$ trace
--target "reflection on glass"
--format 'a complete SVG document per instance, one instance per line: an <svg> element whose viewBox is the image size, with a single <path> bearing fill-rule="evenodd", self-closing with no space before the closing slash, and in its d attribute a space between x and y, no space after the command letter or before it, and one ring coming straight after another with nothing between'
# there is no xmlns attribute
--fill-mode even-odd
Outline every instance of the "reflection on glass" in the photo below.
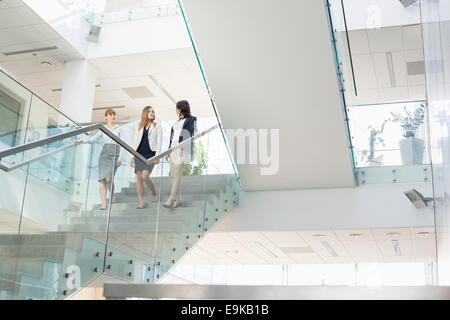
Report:
<svg viewBox="0 0 450 320"><path fill-rule="evenodd" d="M95 25L101 25L110 23L114 23L132 21L144 19L152 19L169 16L176 15L180 13L178 2L177 0L132 0L82 0L78 1L60 0L60 3L68 10L79 14L89 23Z"/></svg>
<svg viewBox="0 0 450 320"><path fill-rule="evenodd" d="M354 145L354 151L357 167L389 166L398 165L420 165L429 163L427 150L426 131L426 107L424 102L412 102L410 103L398 103L375 105L371 105L349 108L350 128Z"/></svg>

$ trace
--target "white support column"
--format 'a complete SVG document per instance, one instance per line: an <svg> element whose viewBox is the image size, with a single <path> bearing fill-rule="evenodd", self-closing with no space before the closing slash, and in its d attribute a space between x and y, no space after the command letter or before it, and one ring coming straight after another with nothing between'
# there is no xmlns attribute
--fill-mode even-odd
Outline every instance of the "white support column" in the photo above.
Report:
<svg viewBox="0 0 450 320"><path fill-rule="evenodd" d="M95 94L96 76L96 69L86 60L77 60L66 62L64 78L62 89L61 104L60 109L71 118L76 121L81 123L86 122L90 122L92 117L92 112Z"/></svg>

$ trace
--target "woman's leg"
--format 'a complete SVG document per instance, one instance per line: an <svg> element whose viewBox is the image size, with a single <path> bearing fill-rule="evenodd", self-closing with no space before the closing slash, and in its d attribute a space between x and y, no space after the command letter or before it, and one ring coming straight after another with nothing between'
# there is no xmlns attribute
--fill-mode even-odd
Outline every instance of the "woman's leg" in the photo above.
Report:
<svg viewBox="0 0 450 320"><path fill-rule="evenodd" d="M179 202L179 193L181 178L182 173L185 165L180 154L176 154L170 158L170 168L172 184L171 191L168 201L165 203L168 204L172 202L172 201ZM174 152L179 151L178 149Z"/></svg>
<svg viewBox="0 0 450 320"><path fill-rule="evenodd" d="M147 170L143 170L142 173L142 178L145 182L152 193L152 201L157 201L157 195L155 187L153 181L148 177L150 176L150 172Z"/></svg>
<svg viewBox="0 0 450 320"><path fill-rule="evenodd" d="M101 208L104 209L106 209L107 206L106 201L106 192L107 192L106 188L106 184L105 179L103 179L99 181L99 183L100 195L102 204Z"/></svg>
<svg viewBox="0 0 450 320"><path fill-rule="evenodd" d="M140 208L143 208L144 204L143 200L144 190L142 174L142 170L141 172L140 170L136 172L137 178L136 188L137 192L138 199Z"/></svg>
<svg viewBox="0 0 450 320"><path fill-rule="evenodd" d="M106 186L110 193L110 198L111 196L113 202L114 196L112 183L112 179L108 178L105 179L106 183Z"/></svg>

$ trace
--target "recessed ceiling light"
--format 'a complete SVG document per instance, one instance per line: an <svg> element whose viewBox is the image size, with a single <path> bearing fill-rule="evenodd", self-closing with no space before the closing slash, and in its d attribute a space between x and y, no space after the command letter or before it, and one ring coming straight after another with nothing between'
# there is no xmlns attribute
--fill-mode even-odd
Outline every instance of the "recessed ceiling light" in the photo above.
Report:
<svg viewBox="0 0 450 320"><path fill-rule="evenodd" d="M420 236L427 236L431 235L431 232L418 232L417 235Z"/></svg>
<svg viewBox="0 0 450 320"><path fill-rule="evenodd" d="M351 238L359 238L363 235L359 233L351 233L353 234L349 234L348 237Z"/></svg>
<svg viewBox="0 0 450 320"><path fill-rule="evenodd" d="M40 64L41 67L47 69L52 68L54 65L55 64L49 61L41 61Z"/></svg>
<svg viewBox="0 0 450 320"><path fill-rule="evenodd" d="M322 245L326 248L333 257L338 257L338 255L332 247L327 241L321 241Z"/></svg>
<svg viewBox="0 0 450 320"><path fill-rule="evenodd" d="M393 238L392 237L400 236L400 233L396 232L389 232L384 234L386 235L385 236Z"/></svg>
<svg viewBox="0 0 450 320"><path fill-rule="evenodd" d="M275 258L278 258L277 255L276 255L270 250L261 243L257 241L255 242L254 243L254 244L261 248L265 251L270 255Z"/></svg>
<svg viewBox="0 0 450 320"><path fill-rule="evenodd" d="M314 234L313 237L325 237L328 235L324 234Z"/></svg>

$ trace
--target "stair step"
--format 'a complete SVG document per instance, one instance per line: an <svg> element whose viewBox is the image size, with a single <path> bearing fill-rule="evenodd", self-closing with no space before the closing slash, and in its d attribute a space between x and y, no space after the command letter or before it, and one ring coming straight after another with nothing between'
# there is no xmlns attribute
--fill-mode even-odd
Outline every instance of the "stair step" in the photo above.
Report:
<svg viewBox="0 0 450 320"><path fill-rule="evenodd" d="M117 193L116 195L115 193L115 204L122 203L133 203L137 206L138 205L137 196L138 195ZM206 194L202 193L196 193L198 194L193 193L191 194L181 193L181 201L189 201L193 200L196 201L200 201L204 200ZM207 194L207 198L214 196L218 197L220 193L218 192L208 192ZM161 195L161 201L164 202L168 199L169 195L169 194L165 195ZM146 199L151 199L148 195ZM151 202L149 201L145 201L149 203Z"/></svg>
<svg viewBox="0 0 450 320"><path fill-rule="evenodd" d="M0 273L3 274L16 274L16 273L32 275L33 276L40 277L42 273L44 263L42 259L41 260L29 262L11 262L3 261L0 265Z"/></svg>
<svg viewBox="0 0 450 320"><path fill-rule="evenodd" d="M109 225L109 232L113 233L116 232L134 232L138 231L143 232L151 232L156 230L157 223L117 223ZM75 224L71 225L59 225L59 231L72 232L98 232L106 229L106 224ZM158 222L158 230L170 232L181 232L182 223L171 222Z"/></svg>
<svg viewBox="0 0 450 320"><path fill-rule="evenodd" d="M187 214L161 215L160 214L159 219L156 214L150 215L133 215L125 213L123 216L114 216L110 217L110 224L125 223L153 223L157 221L172 222L176 222L183 223L187 221L191 217ZM100 217L93 216L91 217L74 217L70 219L70 224L100 224L105 222L105 217Z"/></svg>
<svg viewBox="0 0 450 320"><path fill-rule="evenodd" d="M65 246L63 245L49 245L45 246L41 245L24 245L19 247L12 245L0 245L0 256L2 256L2 262L9 258L9 261L13 261L13 259L20 258L37 258L46 260L54 262L62 262L64 254Z"/></svg>
<svg viewBox="0 0 450 320"><path fill-rule="evenodd" d="M137 196L134 202L120 202L117 201L111 204L111 213L120 212L124 210L134 210L138 207ZM137 209L135 213L146 214L154 212L156 214L159 206L159 202L143 202L148 206L144 209ZM201 207L204 205L204 201L200 200L187 200L182 203L182 207ZM88 211L82 211L82 213L87 215L93 211L97 214L105 216L107 211L103 210L100 210L101 204L97 204L93 206L92 210ZM162 209L164 207L161 205Z"/></svg>
<svg viewBox="0 0 450 320"><path fill-rule="evenodd" d="M79 249L81 245L82 236L78 234L62 233L53 233L32 234L10 235L0 235L0 245L14 245L18 246L27 245L43 245L41 246L50 245L64 245L75 249Z"/></svg>

